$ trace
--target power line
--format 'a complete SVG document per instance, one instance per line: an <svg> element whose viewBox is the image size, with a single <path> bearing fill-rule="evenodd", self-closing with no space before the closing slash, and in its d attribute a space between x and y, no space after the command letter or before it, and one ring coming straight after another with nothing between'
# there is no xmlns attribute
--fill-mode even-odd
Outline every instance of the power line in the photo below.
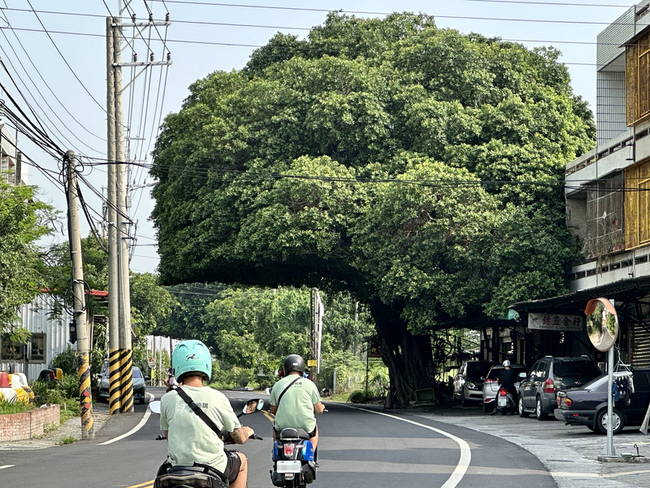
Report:
<svg viewBox="0 0 650 488"><path fill-rule="evenodd" d="M107 140L97 135L88 129L85 125L78 121L68 109L66 105L58 97L47 82L33 61L29 53L21 41L18 35L13 31L12 26L5 15L4 19L8 25L25 54L42 81L56 100L66 112L79 126L91 135L103 141ZM15 52L4 32L3 35L19 60L18 56Z"/></svg>
<svg viewBox="0 0 650 488"><path fill-rule="evenodd" d="M34 9L32 5L30 0L27 0L34 14L53 45L68 68L78 82L95 103L101 108L104 113L106 113L106 109L100 104L88 89L78 76L74 70L70 65L65 57L62 53L43 23L37 13Z"/></svg>

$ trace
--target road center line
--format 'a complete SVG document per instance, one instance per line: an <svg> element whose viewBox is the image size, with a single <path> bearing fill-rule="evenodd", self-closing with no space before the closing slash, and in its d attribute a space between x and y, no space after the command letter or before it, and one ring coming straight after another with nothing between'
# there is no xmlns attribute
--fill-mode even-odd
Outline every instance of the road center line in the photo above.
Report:
<svg viewBox="0 0 650 488"><path fill-rule="evenodd" d="M16 466L14 465L2 465L4 466L0 466L0 470L5 469Z"/></svg>
<svg viewBox="0 0 650 488"><path fill-rule="evenodd" d="M451 475L441 488L455 488L462 479L467 471L471 461L471 449L466 441L458 437L439 429L423 424L396 416L372 410L349 406L345 405L350 408L391 418L397 420L415 425L432 431L454 440L459 445L460 453L460 458L456 467Z"/></svg>
<svg viewBox="0 0 650 488"><path fill-rule="evenodd" d="M140 422L132 429L128 432L115 438L97 445L101 446L108 445L123 439L133 434L142 428L146 423L151 414L151 411L148 407L146 411Z"/></svg>

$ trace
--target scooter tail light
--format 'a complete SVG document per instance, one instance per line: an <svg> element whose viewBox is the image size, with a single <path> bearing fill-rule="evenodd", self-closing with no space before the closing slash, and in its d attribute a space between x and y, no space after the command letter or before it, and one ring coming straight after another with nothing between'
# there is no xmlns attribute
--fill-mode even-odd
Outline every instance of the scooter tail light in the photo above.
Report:
<svg viewBox="0 0 650 488"><path fill-rule="evenodd" d="M295 444L284 444L284 455L290 457L292 457L294 454L295 448Z"/></svg>
<svg viewBox="0 0 650 488"><path fill-rule="evenodd" d="M507 394L506 390L502 389L499 391L499 395L504 396L508 395Z"/></svg>
<svg viewBox="0 0 650 488"><path fill-rule="evenodd" d="M553 380L550 378L549 378L545 381L544 392L547 393L555 393L555 389Z"/></svg>

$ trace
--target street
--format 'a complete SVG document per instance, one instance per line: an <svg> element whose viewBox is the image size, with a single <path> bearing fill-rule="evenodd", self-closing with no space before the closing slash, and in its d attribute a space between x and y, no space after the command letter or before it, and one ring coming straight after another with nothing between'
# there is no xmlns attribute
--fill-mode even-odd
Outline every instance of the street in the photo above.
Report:
<svg viewBox="0 0 650 488"><path fill-rule="evenodd" d="M649 465L644 463L601 463L597 459L605 444L605 436L595 434L584 428L566 426L555 420L539 421L514 415L487 416L477 406L443 405L388 412L380 407L326 402L328 411L318 418L321 435L318 478L312 487L330 488L338 486L373 487L414 486L460 488L474 486L511 488L520 486L523 475L528 486L546 488L618 488L647 486ZM0 486L40 488L150 488L157 469L166 456L166 441L155 441L159 433L158 416L151 413L146 405L137 405L135 413L110 418L93 440L40 449L0 450ZM264 441L251 440L239 448L249 459L248 486L252 488L270 487L271 415L265 410L242 418L244 424L252 426ZM644 457L650 452L650 440L632 427L614 438L618 452L633 452L637 446ZM236 411L240 411L246 401L259 396L258 392L227 391L227 395ZM148 392L159 399L165 390L161 388L149 388ZM96 411L106 410L106 404L97 404Z"/></svg>
<svg viewBox="0 0 650 488"><path fill-rule="evenodd" d="M328 411L319 417L321 436L318 477L313 487L349 486L364 487L424 486L441 487L497 486L507 488L520 486L522 474L529 478L533 486L543 488L556 486L552 478L535 456L505 440L487 434L410 415L388 413L379 410L375 412L338 403L327 403ZM40 450L0 452L0 466L12 466L0 471L1 486L41 488L124 487L143 488L151 486L156 470L165 458L166 442L153 440L159 434L158 417L150 414L143 426L127 437L119 438L139 425L146 414L144 406L137 406L135 414L111 418L94 440ZM238 448L249 457L249 488L272 487L269 477L271 442L270 415L265 411L241 418L265 439L258 441L251 440ZM226 392L237 412L246 400L255 397L255 392ZM150 391L159 397L163 390L151 387Z"/></svg>

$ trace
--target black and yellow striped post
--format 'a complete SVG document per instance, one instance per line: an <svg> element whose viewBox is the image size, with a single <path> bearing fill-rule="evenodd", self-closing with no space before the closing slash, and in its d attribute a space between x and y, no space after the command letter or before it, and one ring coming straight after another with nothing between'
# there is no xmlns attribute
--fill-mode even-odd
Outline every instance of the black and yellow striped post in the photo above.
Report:
<svg viewBox="0 0 650 488"><path fill-rule="evenodd" d="M121 390L122 412L127 413L134 411L133 390L132 367L132 349L122 349L120 352L121 359L120 363L121 375Z"/></svg>
<svg viewBox="0 0 650 488"><path fill-rule="evenodd" d="M109 411L110 415L121 413L121 390L120 349L109 349Z"/></svg>
<svg viewBox="0 0 650 488"><path fill-rule="evenodd" d="M89 354L85 352L81 352L77 354L78 368L77 368L79 380L80 406L80 411L82 427L82 439L94 438L94 422L92 414L92 401L89 360Z"/></svg>

